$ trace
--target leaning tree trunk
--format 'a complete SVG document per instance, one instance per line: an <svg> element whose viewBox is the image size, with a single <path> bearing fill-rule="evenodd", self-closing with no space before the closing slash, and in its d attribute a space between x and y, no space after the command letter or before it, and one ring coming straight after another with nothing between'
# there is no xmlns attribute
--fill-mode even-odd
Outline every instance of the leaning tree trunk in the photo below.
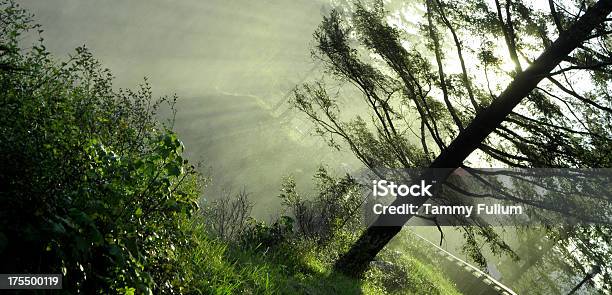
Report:
<svg viewBox="0 0 612 295"><path fill-rule="evenodd" d="M607 16L612 10L612 0L600 0L587 10L584 15L569 28L560 34L559 38L552 43L526 70L518 74L499 97L475 117L471 123L453 140L448 148L442 151L429 167L429 171L436 169L436 173L430 172L422 175L422 180L435 181L438 185L444 182L451 173L462 164L465 159L498 127L511 112L515 106L533 90L541 80L547 76L558 64L578 46L579 46L594 28L605 20ZM401 230L402 226L382 226L388 224L386 215L381 215L360 237L347 252L335 263L335 270L352 277L360 277L366 270L369 264L388 242ZM405 224L413 215L399 215L394 217L394 224ZM415 198L412 203L419 206L426 202L428 198ZM392 205L401 205L405 201L399 198L394 201Z"/></svg>

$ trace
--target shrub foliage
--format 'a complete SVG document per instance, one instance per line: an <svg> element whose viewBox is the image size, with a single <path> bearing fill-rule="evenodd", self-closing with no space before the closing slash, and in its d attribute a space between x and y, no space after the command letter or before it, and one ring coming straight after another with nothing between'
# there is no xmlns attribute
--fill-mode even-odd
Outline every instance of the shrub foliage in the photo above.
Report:
<svg viewBox="0 0 612 295"><path fill-rule="evenodd" d="M173 105L174 97L153 98L150 87L145 83L136 90L115 90L112 85L113 75L96 61L85 47L80 48L65 62L54 61L41 40L32 46L24 46L18 42L38 28L31 20L31 16L12 1L2 1L0 13L1 26L0 39L0 161L0 248L0 273L63 273L65 290L71 293L77 289L87 293L99 290L146 293L171 288L176 278L175 248L189 241L180 228L182 220L188 217L195 208L198 194L194 169L182 156L183 146L172 131L156 119L157 110L164 104Z"/></svg>

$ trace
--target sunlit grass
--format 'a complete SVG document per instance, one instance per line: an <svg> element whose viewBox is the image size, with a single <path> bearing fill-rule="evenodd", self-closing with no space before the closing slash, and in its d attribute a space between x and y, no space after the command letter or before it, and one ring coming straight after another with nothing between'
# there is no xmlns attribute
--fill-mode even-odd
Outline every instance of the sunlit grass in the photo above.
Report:
<svg viewBox="0 0 612 295"><path fill-rule="evenodd" d="M386 259L395 266L391 270L372 268L361 281L332 272L334 254L324 250L316 250L307 244L283 246L273 250L236 248L221 240L210 238L201 226L192 223L196 242L195 246L186 248L180 253L185 275L183 292L193 294L234 294L238 293L255 294L460 294L450 282L444 278L442 273L408 253L403 253L398 259L383 253L380 259Z"/></svg>

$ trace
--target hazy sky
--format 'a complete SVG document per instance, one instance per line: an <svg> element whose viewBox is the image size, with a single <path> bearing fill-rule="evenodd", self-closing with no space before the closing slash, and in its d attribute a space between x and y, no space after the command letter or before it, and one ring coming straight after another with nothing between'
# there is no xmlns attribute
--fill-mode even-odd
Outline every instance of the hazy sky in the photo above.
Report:
<svg viewBox="0 0 612 295"><path fill-rule="evenodd" d="M188 154L193 161L202 161L213 180L205 196L214 199L222 188L231 187L237 191L244 186L253 193L259 213L273 213L280 202L277 198L281 176L294 174L300 186L307 187L317 166L324 162L339 173L358 165L352 154L333 152L317 138L310 136L307 122L295 119L286 104L277 104L282 100L286 100L288 92L304 79L313 79L319 77L319 68L311 61L312 35L328 6L328 1L300 0L205 0L183 0L179 1L141 0L120 1L116 0L22 0L21 4L35 14L36 20L43 25L47 48L60 57L66 57L76 47L85 44L103 64L115 72L117 87L135 87L147 75L156 95L178 93L179 99L176 128L186 145Z"/></svg>
<svg viewBox="0 0 612 295"><path fill-rule="evenodd" d="M48 47L54 52L63 56L84 43L117 75L118 86L131 86L141 81L143 76L149 76L156 90L178 92L182 96L191 96L224 91L254 94L266 94L275 86L287 88L293 79L300 76L312 63L309 54L312 33L321 19L324 1L310 0L241 0L183 0L179 1L145 0L22 0L21 4L32 11L44 28Z"/></svg>

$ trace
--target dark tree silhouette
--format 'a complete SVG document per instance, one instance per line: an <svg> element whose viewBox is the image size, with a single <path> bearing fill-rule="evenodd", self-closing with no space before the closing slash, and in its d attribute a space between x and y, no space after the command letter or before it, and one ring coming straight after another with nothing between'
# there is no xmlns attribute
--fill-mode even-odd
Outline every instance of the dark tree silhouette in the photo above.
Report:
<svg viewBox="0 0 612 295"><path fill-rule="evenodd" d="M343 122L338 102L328 94L322 81L296 89L294 105L317 125L319 133L329 140L332 146L339 148L338 138L344 142L366 166L376 173L379 167L403 168L420 167L443 169L444 173L426 173L421 177L442 184L455 169L466 165L465 160L476 151L499 163L512 167L608 167L610 163L610 109L604 102L610 97L602 84L610 78L605 68L611 64L607 44L595 49L592 40L608 35L607 16L612 9L612 1L599 1L585 11L580 9L575 16L558 14L551 3L553 19L559 34L555 41L550 40L543 17L530 12L522 3L495 1L495 12L489 11L481 1L471 1L469 5L482 9L484 14L457 13L452 19L449 13L452 7L439 1L426 0L424 4L427 23L424 28L436 66L433 71L426 56L417 49L407 50L401 40L402 32L388 24L381 4L368 8L358 4L355 12L347 22L337 11L325 18L315 37L318 44L314 54L327 63L331 74L351 83L358 89L370 111L375 132L370 131L366 122L360 116L349 122ZM463 46L453 22L457 20L481 24L473 30L486 34L501 32L514 69L507 74L512 80L499 95L494 95L489 80L492 68L501 62L487 46L477 55L484 66L487 87L477 87L466 66ZM381 249L401 230L401 226L375 226L384 223L379 221L366 230L348 252L337 261L336 270L351 276L361 276ZM462 71L456 76L447 74L443 46L438 24L450 31ZM563 73L574 70L593 71L593 87L602 91L585 94L578 93ZM519 42L518 32L540 39L543 51L534 61L526 53L530 44ZM409 106L419 118L420 131L413 131L402 106ZM420 140L420 149L407 138L410 133ZM414 205L424 204L427 198L411 199ZM529 109L526 113L514 109L520 104ZM355 48L355 34L364 47ZM408 221L413 216L404 214L402 222ZM529 64L524 71L520 59ZM565 105L568 109L561 109L558 104ZM398 198L393 205L402 204ZM379 59L369 58L372 53ZM548 84L540 85L545 78ZM486 38L482 43L491 44Z"/></svg>

